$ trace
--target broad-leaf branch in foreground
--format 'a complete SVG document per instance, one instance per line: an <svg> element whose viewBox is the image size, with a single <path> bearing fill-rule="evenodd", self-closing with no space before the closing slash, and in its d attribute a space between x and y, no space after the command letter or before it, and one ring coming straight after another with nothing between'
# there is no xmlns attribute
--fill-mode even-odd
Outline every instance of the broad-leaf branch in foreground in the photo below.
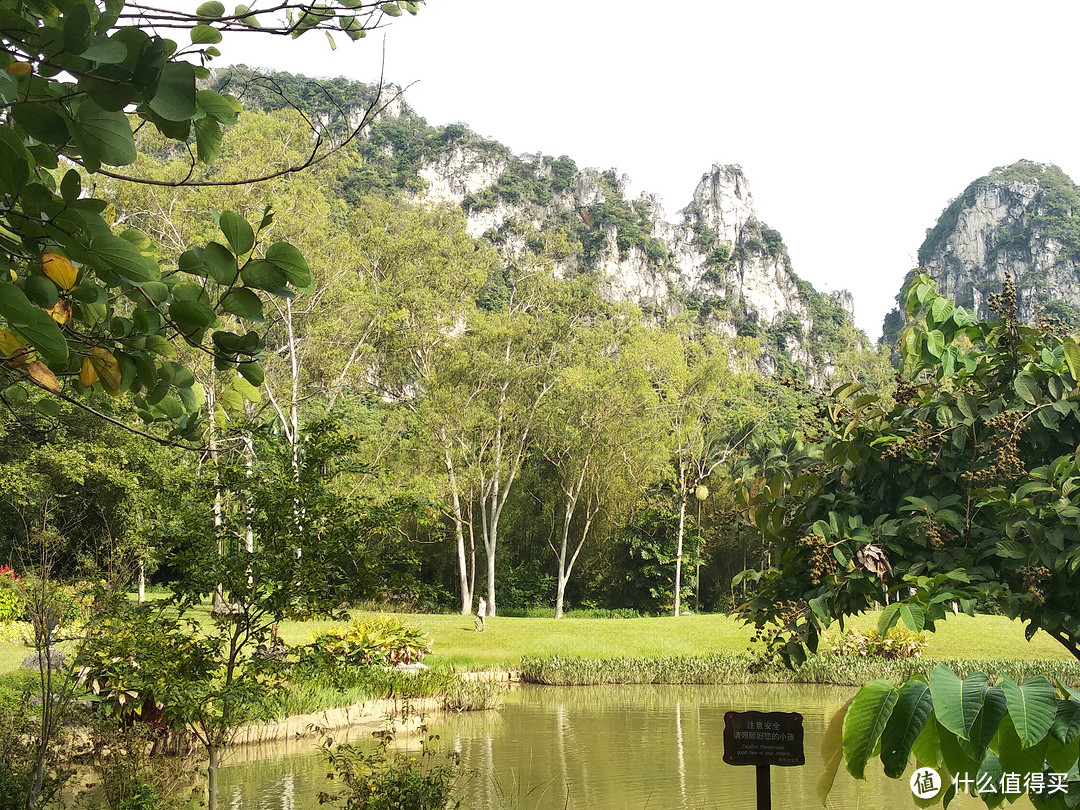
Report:
<svg viewBox="0 0 1080 810"><path fill-rule="evenodd" d="M338 30L353 39L404 11L416 14L417 3L286 3L238 8L229 16L220 2L203 3L193 13L137 4L73 0L52 11L38 4L0 4L0 401L14 411L32 404L47 415L56 408L52 396L78 400L91 389L130 395L144 423L165 426L170 441L200 442L205 424L202 392L178 350L188 345L212 356L216 369L241 387L261 385L263 340L253 326L261 321L263 298L293 296L311 290L312 275L303 256L287 242L272 239L270 210L254 224L229 210L216 214L220 237L186 250L176 267L163 266L149 237L133 228L113 230L107 200L94 198L83 185L86 174L139 181L107 168L134 164L140 152L134 130L151 125L167 139L185 145L199 162L210 164L219 156L224 129L234 124L242 108L236 97L197 86L209 73L203 63L217 56L222 31L241 30L297 37L310 30ZM158 33L159 28L186 31L191 44L183 48ZM286 169L297 172L326 156L318 140L308 162ZM361 120L362 127L377 109L378 99ZM42 389L47 397L28 397L29 388Z"/></svg>
<svg viewBox="0 0 1080 810"><path fill-rule="evenodd" d="M851 383L834 390L820 405L823 436L804 465L767 477L752 475L744 482L742 506L770 549L771 566L739 575L754 588L740 612L762 630L774 650L795 666L816 649L822 632L834 622L892 601L881 617L880 631L901 620L913 630L932 629L954 604L971 613L976 600L995 604L1008 616L1026 621L1028 637L1042 629L1080 659L1080 616L1075 609L1080 580L1080 346L1061 324L1048 322L1032 328L1017 320L1015 285L1007 276L1001 293L989 297L998 320L983 322L938 293L929 277L918 276L908 289L906 307L910 322L900 339L905 373L891 407Z"/></svg>
<svg viewBox="0 0 1080 810"><path fill-rule="evenodd" d="M818 797L825 805L842 759L850 774L862 780L873 755L878 752L886 777L910 780L914 794L924 800L922 806L939 802L947 806L960 794L975 795L991 808L1026 795L1038 810L1063 810L1077 806L1080 789L1080 775L1077 770L1080 730L1080 693L1061 682L1056 687L1042 675L1031 676L1018 683L1003 673L993 685L985 674L975 671L962 678L945 664L940 664L926 677L916 676L898 688L884 679L869 682L833 716L824 736L823 755L825 769L818 779Z"/></svg>

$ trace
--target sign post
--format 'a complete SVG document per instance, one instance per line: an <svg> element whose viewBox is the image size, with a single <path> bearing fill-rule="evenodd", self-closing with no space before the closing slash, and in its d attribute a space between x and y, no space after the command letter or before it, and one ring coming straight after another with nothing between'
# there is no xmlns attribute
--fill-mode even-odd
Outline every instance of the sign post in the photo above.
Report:
<svg viewBox="0 0 1080 810"><path fill-rule="evenodd" d="M771 810L771 789L770 766L800 766L805 764L803 745L803 716L798 713L746 711L725 713L724 746L724 762L731 765L752 765L756 767L757 810Z"/></svg>

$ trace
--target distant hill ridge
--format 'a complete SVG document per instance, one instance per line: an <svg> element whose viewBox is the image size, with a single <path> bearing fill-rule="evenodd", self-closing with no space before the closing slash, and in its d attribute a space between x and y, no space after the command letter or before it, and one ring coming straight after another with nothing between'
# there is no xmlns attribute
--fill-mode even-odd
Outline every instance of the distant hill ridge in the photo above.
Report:
<svg viewBox="0 0 1080 810"><path fill-rule="evenodd" d="M986 305L988 294L1000 291L1006 271L1017 281L1019 315L1029 324L1045 316L1056 317L1074 326L1080 326L1080 191L1072 180L1056 166L1024 160L996 169L972 182L943 212L934 226L930 228L918 254L920 266L936 281L940 290L983 317L989 316ZM902 312L897 308L884 319L884 340L894 341L903 325ZM910 273L897 300L901 301L910 278Z"/></svg>
<svg viewBox="0 0 1080 810"><path fill-rule="evenodd" d="M631 199L629 177L611 170L581 169L569 156L515 155L503 144L479 136L462 123L431 127L399 97L399 87L385 86L380 104L390 102L355 146L363 155L365 165L344 183L340 193L348 199L369 193L402 193L418 201L450 202L463 208L472 236L491 240L511 267L547 266L559 278L591 273L608 301L631 301L659 322L686 312L705 328L728 335L756 339L762 348L758 364L764 373L794 373L824 385L839 353L854 343L865 344L865 336L853 327L852 298L845 290L825 296L794 274L781 234L758 219L747 179L739 165L713 165L701 180L676 224L666 221L658 196L645 193ZM212 85L243 93L247 108L271 110L289 106L287 99L328 128L354 126L375 97L375 88L343 79L315 82L286 73L269 74L270 82L251 83L253 72L241 67L216 71ZM489 298L499 300L499 280L494 278Z"/></svg>

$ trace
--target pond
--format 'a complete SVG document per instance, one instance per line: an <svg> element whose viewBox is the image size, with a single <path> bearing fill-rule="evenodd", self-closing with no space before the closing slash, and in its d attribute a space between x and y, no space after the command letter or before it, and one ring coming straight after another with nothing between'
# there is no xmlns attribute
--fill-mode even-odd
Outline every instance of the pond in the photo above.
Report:
<svg viewBox="0 0 1080 810"><path fill-rule="evenodd" d="M510 692L500 710L433 717L429 730L439 735L439 746L459 752L463 768L469 773L462 786L470 807L488 810L669 810L734 810L755 808L755 769L723 763L724 714L731 710L799 711L804 717L806 766L772 768L773 809L786 810L820 807L815 786L822 769L820 746L827 720L856 691L850 687L756 686L713 686L525 687ZM310 744L288 748L282 746L238 751L221 774L220 806L236 810L315 810L318 791L327 789L326 765ZM855 781L841 768L828 805L846 810L915 807L908 780L886 780L876 759L868 769L868 782ZM949 807L970 810L985 806L974 797L959 796ZM1032 808L1025 797L1011 807Z"/></svg>

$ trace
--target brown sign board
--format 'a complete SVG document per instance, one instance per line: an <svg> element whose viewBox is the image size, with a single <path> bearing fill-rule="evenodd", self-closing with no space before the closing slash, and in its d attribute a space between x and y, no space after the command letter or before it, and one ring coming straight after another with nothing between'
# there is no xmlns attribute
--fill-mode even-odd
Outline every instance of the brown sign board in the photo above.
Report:
<svg viewBox="0 0 1080 810"><path fill-rule="evenodd" d="M803 745L803 717L800 713L750 711L744 712L729 711L725 714L724 745L723 762L732 765L755 765L800 766L805 764Z"/></svg>

